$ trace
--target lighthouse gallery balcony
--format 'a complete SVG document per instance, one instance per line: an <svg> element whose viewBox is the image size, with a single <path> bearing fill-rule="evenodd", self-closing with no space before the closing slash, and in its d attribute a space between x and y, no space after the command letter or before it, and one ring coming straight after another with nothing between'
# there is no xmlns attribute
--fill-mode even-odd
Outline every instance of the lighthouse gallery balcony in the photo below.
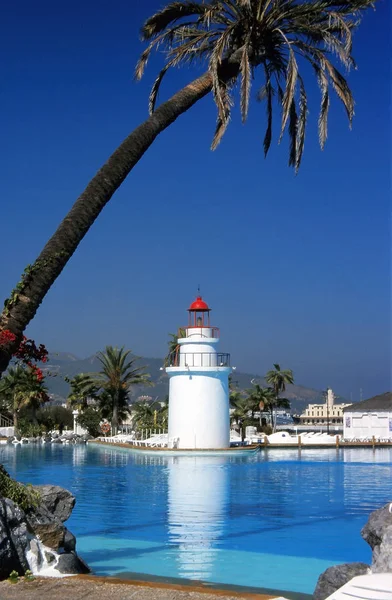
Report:
<svg viewBox="0 0 392 600"><path fill-rule="evenodd" d="M176 351L171 353L169 356L169 367L226 367L230 366L230 354L226 353L206 352L192 352L180 353Z"/></svg>

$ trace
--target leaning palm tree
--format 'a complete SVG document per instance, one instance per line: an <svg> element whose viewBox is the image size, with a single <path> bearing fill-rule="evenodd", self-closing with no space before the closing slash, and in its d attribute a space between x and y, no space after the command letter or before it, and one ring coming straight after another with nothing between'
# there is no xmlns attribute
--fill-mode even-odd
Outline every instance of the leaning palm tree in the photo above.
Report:
<svg viewBox="0 0 392 600"><path fill-rule="evenodd" d="M101 370L96 376L93 381L95 385L103 390L103 402L106 407L110 403L110 415L113 433L117 433L119 421L119 413L127 404L129 397L129 392L132 385L142 384L147 385L150 383L150 377L145 371L145 366L137 366L138 357L131 356L131 351L123 348L118 349L111 346L107 346L104 352L100 352L97 356L102 366Z"/></svg>
<svg viewBox="0 0 392 600"><path fill-rule="evenodd" d="M308 108L307 95L302 67L305 62L311 66L321 89L321 108L318 127L321 148L327 139L327 118L330 101L329 85L333 89L345 107L350 125L354 112L354 101L346 80L333 63L340 63L347 68L355 65L352 55L352 33L358 25L361 11L373 5L374 0L225 0L196 1L184 0L170 3L147 20L142 29L142 37L148 44L137 65L136 78L142 77L147 62L153 50L164 50L166 62L156 79L150 95L150 117L127 137L87 186L34 263L26 268L21 280L6 301L0 320L0 331L9 330L16 335L15 341L8 341L0 346L0 374L5 370L20 341L22 333L35 314L43 299L108 201L159 134L203 97L212 92L217 107L218 117L211 148L216 148L229 123L234 89L237 83L240 89L240 106L243 121L247 118L253 77L259 72L264 82L258 92L259 99L266 103L267 115L263 146L266 155L271 146L274 101L281 111L278 140L287 129L290 141L289 164L298 170L302 157ZM156 104L161 82L169 69L195 62L201 64L206 71L157 108Z"/></svg>
<svg viewBox="0 0 392 600"><path fill-rule="evenodd" d="M268 371L265 377L266 382L271 385L274 393L275 398L274 407L290 408L290 404L288 400L284 398L280 398L280 393L286 391L286 384L294 384L294 376L292 370L282 370L279 364L276 363L273 370ZM274 431L275 429L275 422L273 416L273 408L271 412L272 420L272 425Z"/></svg>

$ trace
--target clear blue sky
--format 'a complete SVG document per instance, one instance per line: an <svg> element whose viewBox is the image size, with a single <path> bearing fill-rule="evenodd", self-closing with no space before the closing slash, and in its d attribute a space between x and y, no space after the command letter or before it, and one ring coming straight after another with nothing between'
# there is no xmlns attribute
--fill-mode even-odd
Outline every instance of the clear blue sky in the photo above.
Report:
<svg viewBox="0 0 392 600"><path fill-rule="evenodd" d="M330 114L328 143L323 153L318 149L316 124L320 97L314 80L309 80L311 110L303 163L298 177L287 167L287 143L274 144L267 160L262 157L265 108L253 101L247 125L241 125L237 106L228 132L216 153L209 150L215 123L215 108L211 97L205 99L161 135L105 209L46 298L27 333L50 348L86 356L108 345L124 345L143 356L164 356L168 334L186 321L186 309L195 296L198 283L213 309L213 322L222 329L221 350L231 352L233 363L241 370L263 373L275 362L294 370L297 383L320 388L331 385L337 393L358 400L360 387L364 398L391 389L390 342L390 79L389 6L382 0L365 17L354 41L354 52L359 68L348 76L357 102L353 131L349 131L342 106L334 96ZM133 67L143 47L137 36L141 23L163 3L158 0L140 2L16 0L3 6L0 28L1 68L1 214L2 256L0 276L0 293L5 299L27 263L32 262L89 180L123 138L147 116L148 93L162 59L159 55L150 63L145 79L137 85L133 80ZM196 75L191 68L173 72L163 87L162 100Z"/></svg>

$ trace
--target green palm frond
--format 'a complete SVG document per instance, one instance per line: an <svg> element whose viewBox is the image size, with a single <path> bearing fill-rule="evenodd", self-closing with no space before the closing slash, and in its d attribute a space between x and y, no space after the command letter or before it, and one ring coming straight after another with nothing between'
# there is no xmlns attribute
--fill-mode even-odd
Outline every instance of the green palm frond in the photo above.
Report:
<svg viewBox="0 0 392 600"><path fill-rule="evenodd" d="M77 374L73 379L66 378L66 380L70 385L70 391L67 398L67 404L72 408L76 408L80 410L87 409L88 399L97 399L98 388L93 379L93 375L84 373Z"/></svg>
<svg viewBox="0 0 392 600"><path fill-rule="evenodd" d="M289 163L297 172L303 155L308 109L307 93L301 71L303 62L311 63L321 90L321 103L319 121L319 138L321 149L325 145L327 134L327 121L330 101L328 88L329 84L344 105L350 125L354 114L354 100L346 80L333 62L341 63L346 69L355 66L352 50L352 36L360 21L361 13L374 4L372 0L229 0L191 1L186 0L170 3L147 20L141 31L142 39L149 42L136 67L136 77L141 78L152 50L163 50L167 61L154 81L149 100L150 113L155 110L159 90L164 77L171 68L196 61L206 66L211 77L213 97L218 111L217 123L211 147L215 149L224 135L230 119L232 102L231 95L234 86L239 82L241 118L245 122L248 115L252 76L259 67L265 79L263 99L267 104L267 121L263 144L265 156L272 142L273 104L278 103L282 114L279 138L287 131L289 138Z"/></svg>
<svg viewBox="0 0 392 600"><path fill-rule="evenodd" d="M282 370L279 364L276 363L273 370L268 371L265 377L266 382L271 385L277 397L281 392L286 391L286 384L294 384L294 376L292 370Z"/></svg>
<svg viewBox="0 0 392 600"><path fill-rule="evenodd" d="M201 4L197 2L184 1L170 3L163 9L147 19L143 26L141 31L142 39L146 40L150 39L154 36L163 31L171 24L185 17L196 15L203 15L207 12L208 8L213 9L212 5L206 4Z"/></svg>
<svg viewBox="0 0 392 600"><path fill-rule="evenodd" d="M15 368L11 367L5 376L0 380L0 394L2 401L9 410L18 412L23 408L29 408L36 409L49 400L48 391L43 381L38 380L33 370L29 368L25 368L18 366Z"/></svg>
<svg viewBox="0 0 392 600"><path fill-rule="evenodd" d="M127 389L132 385L141 384L150 385L150 377L145 371L146 367L137 365L139 357L133 356L130 350L125 351L124 348L117 349L111 346L107 346L104 352L98 353L97 358L101 362L102 368L100 372L95 376L95 384L103 388Z"/></svg>
<svg viewBox="0 0 392 600"><path fill-rule="evenodd" d="M102 367L99 373L93 374L91 380L93 384L98 390L97 396L102 416L111 420L112 424L112 428L116 431L119 423L129 411L129 403L132 386L139 385L152 385L150 377L145 371L146 367L138 365L139 357L132 355L132 351L107 345L104 352L98 353L97 357Z"/></svg>

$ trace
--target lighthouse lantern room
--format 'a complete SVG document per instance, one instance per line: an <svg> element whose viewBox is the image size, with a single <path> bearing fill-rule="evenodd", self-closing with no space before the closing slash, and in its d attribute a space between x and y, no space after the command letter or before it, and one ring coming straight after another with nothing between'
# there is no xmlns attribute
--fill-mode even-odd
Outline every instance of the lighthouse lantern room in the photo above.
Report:
<svg viewBox="0 0 392 600"><path fill-rule="evenodd" d="M178 338L178 344L175 352L171 354L169 364L166 370L169 377L169 442L175 443L176 447L184 449L228 448L230 439L229 412L229 391L228 378L231 371L229 354L218 352L219 329L210 325L210 308L200 295L188 308L188 326L180 329L182 336Z"/></svg>

